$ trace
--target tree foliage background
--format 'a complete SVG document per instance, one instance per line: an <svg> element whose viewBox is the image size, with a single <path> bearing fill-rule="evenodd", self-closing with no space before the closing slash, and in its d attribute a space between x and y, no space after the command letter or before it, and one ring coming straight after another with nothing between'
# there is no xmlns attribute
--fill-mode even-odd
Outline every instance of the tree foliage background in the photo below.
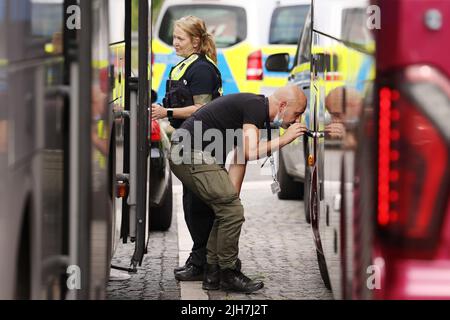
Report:
<svg viewBox="0 0 450 320"><path fill-rule="evenodd" d="M137 31L138 27L138 0L132 0L132 29L133 31ZM149 0L149 5L153 6L152 7L152 11L153 19L152 24L156 19L162 4L164 0Z"/></svg>

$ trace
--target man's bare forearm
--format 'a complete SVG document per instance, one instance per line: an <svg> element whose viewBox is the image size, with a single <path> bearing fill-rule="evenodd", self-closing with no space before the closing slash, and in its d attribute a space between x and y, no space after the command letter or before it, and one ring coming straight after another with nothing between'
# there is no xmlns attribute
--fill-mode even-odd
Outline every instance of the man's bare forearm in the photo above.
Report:
<svg viewBox="0 0 450 320"><path fill-rule="evenodd" d="M230 179L234 186L239 196L240 193L246 170L246 162L242 163L239 162L239 153L240 152L235 149L234 151L233 158L228 171Z"/></svg>
<svg viewBox="0 0 450 320"><path fill-rule="evenodd" d="M238 195L240 194L241 188L244 178L246 170L246 164L242 164L232 163L230 166L228 171L230 179L234 186Z"/></svg>
<svg viewBox="0 0 450 320"><path fill-rule="evenodd" d="M257 148L252 150L248 153L248 157L245 158L250 161L260 159L269 156L274 152L285 146L285 145L289 143L290 142L282 137L284 136L268 141L260 141L258 144Z"/></svg>

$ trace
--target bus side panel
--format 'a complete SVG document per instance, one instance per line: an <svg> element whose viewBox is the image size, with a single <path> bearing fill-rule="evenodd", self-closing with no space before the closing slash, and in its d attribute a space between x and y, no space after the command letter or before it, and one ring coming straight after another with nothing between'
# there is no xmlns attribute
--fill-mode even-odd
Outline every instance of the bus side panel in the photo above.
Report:
<svg viewBox="0 0 450 320"><path fill-rule="evenodd" d="M42 3L21 0L4 2L0 14L0 33L3 43L7 43L6 50L2 51L0 58L0 92L2 105L0 113L0 132L5 138L0 143L0 165L2 174L0 185L2 195L0 212L2 244L2 263L0 267L2 278L0 297L13 298L58 299L62 297L61 275L65 274L64 261L61 257L65 254L63 230L64 217L63 206L63 149L65 96L61 89L63 66L58 38L62 15L62 3ZM48 12L56 19L51 23L41 24Z"/></svg>
<svg viewBox="0 0 450 320"><path fill-rule="evenodd" d="M111 126L113 116L108 108L109 83L108 79L109 53L109 41L108 0L95 0L92 6L93 10L92 15L93 19L92 38L92 80L91 84L92 100L91 136L92 154L91 162L92 174L91 196L92 202L91 239L91 257L90 266L91 270L90 299L105 299L105 286L108 281L112 247L111 243L112 239L111 231L112 217L112 197L110 188L108 168L110 148Z"/></svg>

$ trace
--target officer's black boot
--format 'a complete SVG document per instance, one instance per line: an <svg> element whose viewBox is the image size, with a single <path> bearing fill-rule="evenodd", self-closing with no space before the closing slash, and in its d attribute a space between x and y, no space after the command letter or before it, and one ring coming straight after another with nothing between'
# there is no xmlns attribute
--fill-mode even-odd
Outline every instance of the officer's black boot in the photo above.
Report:
<svg viewBox="0 0 450 320"><path fill-rule="evenodd" d="M205 268L204 276L203 280L202 287L205 290L218 290L220 287L220 269L219 265L215 264L207 264Z"/></svg>
<svg viewBox="0 0 450 320"><path fill-rule="evenodd" d="M242 272L235 269L225 269L221 271L221 282L220 280L221 289L225 291L229 291L249 293L256 291L264 287L263 281L256 281L252 280L245 276Z"/></svg>
<svg viewBox="0 0 450 320"><path fill-rule="evenodd" d="M179 280L180 281L199 281L203 280L203 276L204 270L203 266L201 267L198 266L192 263L190 263L186 268L180 271L176 272L175 273L175 279Z"/></svg>
<svg viewBox="0 0 450 320"><path fill-rule="evenodd" d="M174 268L174 273L176 273L185 269L191 264L192 259L192 255L190 255L183 266L181 266Z"/></svg>

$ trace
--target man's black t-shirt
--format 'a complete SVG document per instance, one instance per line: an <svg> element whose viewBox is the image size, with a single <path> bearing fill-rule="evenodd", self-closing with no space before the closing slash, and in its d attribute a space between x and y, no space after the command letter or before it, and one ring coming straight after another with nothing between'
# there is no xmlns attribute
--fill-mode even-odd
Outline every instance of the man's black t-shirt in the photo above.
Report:
<svg viewBox="0 0 450 320"><path fill-rule="evenodd" d="M186 131L190 134L191 144L191 148L212 151L220 163L224 163L226 156L234 146L241 143L242 139L242 129L244 124L252 124L260 129L265 128L265 124L268 112L265 97L261 95L257 95L249 93L240 93L227 95L214 100L204 106L198 110L189 118L184 122L180 128L186 130L183 132L180 130L175 133L172 140L182 142L183 138L179 139ZM218 156L217 151L224 152ZM220 133L221 141L217 138ZM217 147L216 149L211 147Z"/></svg>

